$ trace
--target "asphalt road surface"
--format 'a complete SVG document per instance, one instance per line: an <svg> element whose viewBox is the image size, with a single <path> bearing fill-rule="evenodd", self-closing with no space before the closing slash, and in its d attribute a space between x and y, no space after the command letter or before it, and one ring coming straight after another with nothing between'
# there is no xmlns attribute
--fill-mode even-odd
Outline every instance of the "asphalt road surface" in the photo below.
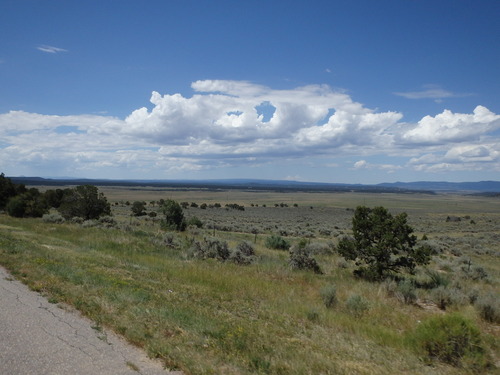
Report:
<svg viewBox="0 0 500 375"><path fill-rule="evenodd" d="M149 359L143 351L127 343L123 339L109 331L104 331L95 328L95 324L77 313L50 303L38 293L31 291L23 284L13 279L5 269L0 266L0 375L65 375L69 374L80 375L153 375L182 374L178 372L167 372L159 362Z"/></svg>

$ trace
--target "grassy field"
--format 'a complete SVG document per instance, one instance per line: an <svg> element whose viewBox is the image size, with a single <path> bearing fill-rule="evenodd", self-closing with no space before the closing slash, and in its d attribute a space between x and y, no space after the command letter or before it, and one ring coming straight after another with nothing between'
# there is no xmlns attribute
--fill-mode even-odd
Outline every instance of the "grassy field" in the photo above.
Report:
<svg viewBox="0 0 500 375"><path fill-rule="evenodd" d="M480 301L499 296L500 254L500 199L451 195L417 195L341 193L281 193L275 192L132 189L107 187L102 190L112 204L115 223L84 222L55 224L39 219L16 219L0 214L0 263L35 290L47 296L51 302L73 306L101 326L111 328L147 351L150 356L162 358L168 368L182 370L187 374L448 374L495 373L499 362L500 330L499 321L484 319ZM421 268L410 278L418 285L429 285L431 280L438 279L436 287L418 287L411 302L403 300L405 295L393 282L371 283L352 277L353 266L334 252L339 237L350 232L353 209L359 205L388 207L393 214L406 211L419 239L424 235L438 253L427 270ZM458 312L480 330L482 358L451 364L437 360L429 361L415 342L415 333L425 321ZM148 209L161 215L156 202L161 199L174 199L180 202L213 205L220 202L222 208L189 208L184 211L186 218L196 216L204 222L204 228L191 228L181 233L165 233L150 216L132 217L129 203L146 200ZM247 265L193 258L191 249L194 242L213 236L234 248L243 240L252 242L256 253L254 263ZM287 252L265 248L265 239L272 234L279 234L294 244L305 238L324 274L290 270ZM332 308L325 305L322 290L333 285L337 302ZM228 202L245 205L244 211L223 208ZM460 221L447 221L448 217L459 217Z"/></svg>

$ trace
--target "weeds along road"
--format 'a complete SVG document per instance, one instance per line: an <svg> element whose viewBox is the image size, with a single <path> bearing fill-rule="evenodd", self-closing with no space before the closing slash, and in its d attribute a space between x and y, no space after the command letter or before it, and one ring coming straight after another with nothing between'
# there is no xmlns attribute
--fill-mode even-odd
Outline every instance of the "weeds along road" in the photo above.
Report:
<svg viewBox="0 0 500 375"><path fill-rule="evenodd" d="M177 372L169 372L163 369L160 363L150 359L140 350L130 345L114 334L97 329L90 320L85 319L75 312L66 311L49 302L37 293L31 291L23 284L13 279L5 269L0 266L0 374L19 375L71 374L80 375L98 374L103 375L131 374L154 375L181 374Z"/></svg>

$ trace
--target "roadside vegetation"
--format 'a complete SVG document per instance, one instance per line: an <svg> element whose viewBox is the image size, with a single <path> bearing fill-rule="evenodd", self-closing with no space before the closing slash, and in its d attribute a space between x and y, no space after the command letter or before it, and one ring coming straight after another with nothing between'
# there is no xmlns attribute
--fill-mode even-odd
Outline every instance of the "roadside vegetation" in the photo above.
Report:
<svg viewBox="0 0 500 375"><path fill-rule="evenodd" d="M63 306L71 305L102 326L115 330L134 344L144 348L150 356L163 359L166 367L190 374L450 374L494 373L498 371L500 338L499 272L500 202L497 198L476 197L355 194L328 194L179 191L77 187L66 189L44 189L31 195L42 197L46 205L42 215L8 215L7 203L29 189L9 185L4 175L0 190L13 192L8 199L0 198L5 213L0 215L0 263L32 288Z"/></svg>

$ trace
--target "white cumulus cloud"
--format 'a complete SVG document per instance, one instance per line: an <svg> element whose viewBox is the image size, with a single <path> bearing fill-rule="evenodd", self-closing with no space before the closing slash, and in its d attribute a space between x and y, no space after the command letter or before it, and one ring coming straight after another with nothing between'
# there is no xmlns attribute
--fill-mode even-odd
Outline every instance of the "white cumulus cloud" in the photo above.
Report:
<svg viewBox="0 0 500 375"><path fill-rule="evenodd" d="M205 93L186 98L179 94L162 95L154 91L150 100L154 107L150 112L145 108L138 109L126 118L125 133L164 145L188 145L195 147L203 142L212 145L230 145L244 149L262 149L261 145L277 146L273 140L286 142L288 147L300 149L317 148L326 148L339 147L345 144L375 144L382 140L387 141L386 128L396 123L403 115L394 112L376 113L351 100L346 94L334 92L326 85L312 85L289 90L275 90L246 82L224 81L197 81L191 85L196 91ZM274 109L272 116L269 120L258 109L264 104Z"/></svg>
<svg viewBox="0 0 500 375"><path fill-rule="evenodd" d="M443 144L451 142L466 142L477 141L483 136L496 130L500 129L500 115L497 115L482 106L477 106L474 110L472 114L464 114L456 113L446 110L434 117L430 116L426 116L419 121L414 128L402 134L401 138L402 142L408 143L433 144Z"/></svg>
<svg viewBox="0 0 500 375"><path fill-rule="evenodd" d="M24 171L36 164L36 172L58 164L61 170L78 171L112 170L122 168L129 171L166 173L180 169L194 171L208 169L268 164L286 159L326 158L328 164L340 168L343 164L334 159L350 155L361 159L353 165L355 169L375 169L388 174L404 167L422 171L452 170L477 168L498 170L500 117L483 106L477 106L472 113L456 113L446 110L435 116L426 116L414 124L403 122L403 114L396 111L380 112L367 108L342 92L336 92L326 85L309 85L286 90L279 90L245 81L204 80L192 82L193 96L185 96L178 93L164 94L153 92L150 99L151 109L144 107L134 110L124 119L108 116L86 115L61 116L15 111L0 114L0 164ZM385 155L397 156L402 165L387 163L373 163L369 157ZM65 176L76 173L60 172ZM344 168L352 168L352 163Z"/></svg>

